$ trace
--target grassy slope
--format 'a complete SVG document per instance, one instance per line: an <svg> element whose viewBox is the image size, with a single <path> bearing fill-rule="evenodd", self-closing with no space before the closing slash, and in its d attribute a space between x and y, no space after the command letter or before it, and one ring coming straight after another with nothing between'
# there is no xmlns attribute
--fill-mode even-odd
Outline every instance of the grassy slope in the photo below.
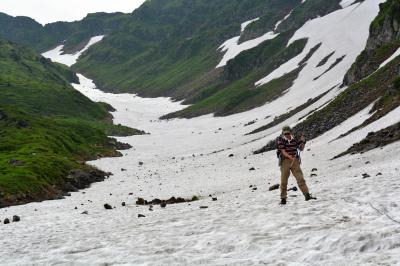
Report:
<svg viewBox="0 0 400 266"><path fill-rule="evenodd" d="M116 127L111 124L106 105L92 102L70 86L69 82L76 80L76 76L69 70L59 65L52 63L36 54L30 50L5 41L0 41L0 186L0 202L20 197L37 198L41 195L47 196L55 191L53 185L57 186L63 183L65 177L72 168L89 168L78 162L90 158L94 158L98 155L117 155L115 148L109 145L107 131L116 131L122 133L135 133L134 130L121 127ZM19 166L13 165L12 160L18 160L24 162Z"/></svg>
<svg viewBox="0 0 400 266"><path fill-rule="evenodd" d="M71 52L81 49L84 44L88 41L90 37L107 34L121 25L128 15L120 13L100 13L90 14L81 21L71 22L61 22L49 23L44 26L32 19L27 17L13 17L0 12L0 38L28 46L39 52L44 52L60 44L66 40L65 44L64 51Z"/></svg>
<svg viewBox="0 0 400 266"><path fill-rule="evenodd" d="M111 34L99 45L95 46L75 65L76 69L95 79L100 86L109 90L126 91L134 91L146 96L154 96L167 95L172 96L183 95L180 90L185 87L184 85L204 75L216 66L221 56L216 50L219 45L227 39L236 35L240 32L240 24L247 19L255 18L270 8L273 2L277 13L283 5L293 7L300 2L291 0L245 1L234 0L204 1L206 0L190 1L185 0L163 1L157 0L147 2L132 14L131 19L118 31ZM271 18L271 23L276 23L279 18Z"/></svg>

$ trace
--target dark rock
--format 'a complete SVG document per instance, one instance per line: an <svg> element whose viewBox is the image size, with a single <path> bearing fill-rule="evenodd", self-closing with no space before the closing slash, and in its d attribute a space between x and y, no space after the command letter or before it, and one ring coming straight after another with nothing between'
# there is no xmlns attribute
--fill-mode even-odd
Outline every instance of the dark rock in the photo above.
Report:
<svg viewBox="0 0 400 266"><path fill-rule="evenodd" d="M17 215L14 215L12 221L14 222L18 222L22 219Z"/></svg>
<svg viewBox="0 0 400 266"><path fill-rule="evenodd" d="M257 187L253 187L252 189L253 191L257 190Z"/></svg>
<svg viewBox="0 0 400 266"><path fill-rule="evenodd" d="M133 193L129 193L128 195L133 195Z"/></svg>
<svg viewBox="0 0 400 266"><path fill-rule="evenodd" d="M198 208L203 209L205 209L209 207L207 206L201 206Z"/></svg>
<svg viewBox="0 0 400 266"><path fill-rule="evenodd" d="M296 191L299 189L295 186L293 186L293 187L288 189L288 191Z"/></svg>
<svg viewBox="0 0 400 266"><path fill-rule="evenodd" d="M316 177L318 175L314 173L313 173L309 175L311 176L309 177Z"/></svg>
<svg viewBox="0 0 400 266"><path fill-rule="evenodd" d="M363 174L362 175L363 178L367 178L371 176L366 173L365 173Z"/></svg>
<svg viewBox="0 0 400 266"><path fill-rule="evenodd" d="M162 202L160 205L160 207L165 208L167 206L166 202Z"/></svg>
<svg viewBox="0 0 400 266"><path fill-rule="evenodd" d="M80 214L88 215L88 211L85 211Z"/></svg>
<svg viewBox="0 0 400 266"><path fill-rule="evenodd" d="M121 168L121 171L127 171L127 169L123 168Z"/></svg>
<svg viewBox="0 0 400 266"><path fill-rule="evenodd" d="M213 201L217 201L217 197L213 197L212 199Z"/></svg>
<svg viewBox="0 0 400 266"><path fill-rule="evenodd" d="M6 113L0 110L0 120L4 120L8 119L8 117Z"/></svg>
<svg viewBox="0 0 400 266"><path fill-rule="evenodd" d="M73 209L77 210L79 208L76 207Z"/></svg>
<svg viewBox="0 0 400 266"><path fill-rule="evenodd" d="M256 168L252 167L248 170L250 171L254 171L255 169Z"/></svg>
<svg viewBox="0 0 400 266"><path fill-rule="evenodd" d="M142 198L138 198L138 200L136 202L137 205L146 205L147 203L147 201Z"/></svg>
<svg viewBox="0 0 400 266"><path fill-rule="evenodd" d="M141 167L144 163L143 162L139 162L139 164Z"/></svg>
<svg viewBox="0 0 400 266"><path fill-rule="evenodd" d="M105 205L104 203L104 208L108 210L112 209L112 206L110 204L106 203Z"/></svg>
<svg viewBox="0 0 400 266"><path fill-rule="evenodd" d="M369 161L365 162L365 164L372 164L370 163L372 162Z"/></svg>
<svg viewBox="0 0 400 266"><path fill-rule="evenodd" d="M22 166L26 163L25 162L20 160L14 159L10 159L8 163L11 165L16 166Z"/></svg>
<svg viewBox="0 0 400 266"><path fill-rule="evenodd" d="M315 168L314 168L310 171L313 172L315 172L319 169Z"/></svg>
<svg viewBox="0 0 400 266"><path fill-rule="evenodd" d="M9 224L10 222L10 221L7 217L4 221L4 224Z"/></svg>
<svg viewBox="0 0 400 266"><path fill-rule="evenodd" d="M146 217L146 216L142 214L138 214L138 218L142 218Z"/></svg>
<svg viewBox="0 0 400 266"><path fill-rule="evenodd" d="M126 206L126 203L124 202L121 203L122 206Z"/></svg>
<svg viewBox="0 0 400 266"><path fill-rule="evenodd" d="M29 123L25 121L19 120L21 121L17 121L17 125L16 123L17 128L27 128L29 127Z"/></svg>
<svg viewBox="0 0 400 266"><path fill-rule="evenodd" d="M227 157L233 157L234 155L235 154L231 154Z"/></svg>
<svg viewBox="0 0 400 266"><path fill-rule="evenodd" d="M382 173L380 172L375 175L377 176L382 176Z"/></svg>
<svg viewBox="0 0 400 266"><path fill-rule="evenodd" d="M280 185L281 184L276 184L274 185L269 187L269 191L275 190L279 189Z"/></svg>
<svg viewBox="0 0 400 266"><path fill-rule="evenodd" d="M149 207L149 211L153 211L153 205L150 205Z"/></svg>

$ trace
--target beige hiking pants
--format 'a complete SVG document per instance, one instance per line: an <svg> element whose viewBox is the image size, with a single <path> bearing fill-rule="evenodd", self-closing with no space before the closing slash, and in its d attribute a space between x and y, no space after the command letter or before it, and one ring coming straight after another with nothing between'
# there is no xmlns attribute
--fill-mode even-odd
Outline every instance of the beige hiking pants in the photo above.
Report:
<svg viewBox="0 0 400 266"><path fill-rule="evenodd" d="M309 192L308 188L305 181L304 176L302 171L298 160L296 159L293 161L290 160L285 158L282 162L281 165L281 198L283 199L287 197L287 191L288 179L290 175L290 170L296 179L298 185L303 194Z"/></svg>

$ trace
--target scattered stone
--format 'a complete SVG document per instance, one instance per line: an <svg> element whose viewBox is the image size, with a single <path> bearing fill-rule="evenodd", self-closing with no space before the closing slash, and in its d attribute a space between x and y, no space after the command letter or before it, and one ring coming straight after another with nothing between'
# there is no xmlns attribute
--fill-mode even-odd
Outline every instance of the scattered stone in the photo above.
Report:
<svg viewBox="0 0 400 266"><path fill-rule="evenodd" d="M234 155L235 154L231 154L227 157L233 157Z"/></svg>
<svg viewBox="0 0 400 266"><path fill-rule="evenodd" d="M370 177L370 175L366 173L362 174L363 179L364 178L366 178Z"/></svg>
<svg viewBox="0 0 400 266"><path fill-rule="evenodd" d="M315 172L319 169L315 168L314 168L310 171L313 172Z"/></svg>
<svg viewBox="0 0 400 266"><path fill-rule="evenodd" d="M149 211L153 211L153 205L150 205L149 207Z"/></svg>
<svg viewBox="0 0 400 266"><path fill-rule="evenodd" d="M380 172L375 175L377 176L382 176L382 173Z"/></svg>
<svg viewBox="0 0 400 266"><path fill-rule="evenodd" d="M142 218L146 217L146 216L142 214L138 214L138 218Z"/></svg>
<svg viewBox="0 0 400 266"><path fill-rule="evenodd" d="M212 199L213 201L217 201L217 197L213 197Z"/></svg>
<svg viewBox="0 0 400 266"><path fill-rule="evenodd" d="M123 168L121 168L122 173L123 171L127 171L127 169Z"/></svg>
<svg viewBox="0 0 400 266"><path fill-rule="evenodd" d="M203 209L205 209L209 207L207 206L201 206L198 208Z"/></svg>
<svg viewBox="0 0 400 266"><path fill-rule="evenodd" d="M252 188L253 186L254 185L250 185L249 188Z"/></svg>
<svg viewBox="0 0 400 266"><path fill-rule="evenodd" d="M372 162L369 161L365 162L365 164L372 164L370 163Z"/></svg>
<svg viewBox="0 0 400 266"><path fill-rule="evenodd" d="M29 123L25 121L19 120L21 121L17 121L16 125L18 129L19 128L25 128L29 127Z"/></svg>
<svg viewBox="0 0 400 266"><path fill-rule="evenodd" d="M288 189L288 191L296 191L299 189L295 186L293 186L293 187Z"/></svg>
<svg viewBox="0 0 400 266"><path fill-rule="evenodd" d="M162 202L160 205L161 208L165 208L167 204L165 203L167 202Z"/></svg>
<svg viewBox="0 0 400 266"><path fill-rule="evenodd" d="M77 210L79 208L76 207L73 209Z"/></svg>
<svg viewBox="0 0 400 266"><path fill-rule="evenodd" d="M126 203L124 202L121 203L122 206L126 206Z"/></svg>
<svg viewBox="0 0 400 266"><path fill-rule="evenodd" d="M4 224L9 224L10 222L10 221L7 217L4 221Z"/></svg>
<svg viewBox="0 0 400 266"><path fill-rule="evenodd" d="M255 169L256 168L252 167L248 170L250 171L254 171Z"/></svg>
<svg viewBox="0 0 400 266"><path fill-rule="evenodd" d="M142 198L138 198L138 200L136 202L137 205L146 205L147 203L147 201Z"/></svg>
<svg viewBox="0 0 400 266"><path fill-rule="evenodd" d="M139 166L142 166L144 163L140 161L139 164Z"/></svg>
<svg viewBox="0 0 400 266"><path fill-rule="evenodd" d="M318 175L314 173L313 173L309 175L311 176L309 177L316 177Z"/></svg>
<svg viewBox="0 0 400 266"><path fill-rule="evenodd" d="M279 189L280 185L281 184L276 184L274 185L269 187L269 191L275 190Z"/></svg>
<svg viewBox="0 0 400 266"><path fill-rule="evenodd" d="M193 196L192 199L192 201L198 201L199 199L199 197L197 196Z"/></svg>
<svg viewBox="0 0 400 266"><path fill-rule="evenodd" d="M84 211L80 214L88 215L88 211Z"/></svg>
<svg viewBox="0 0 400 266"><path fill-rule="evenodd" d="M353 165L348 165L348 168L351 168L352 166Z"/></svg>
<svg viewBox="0 0 400 266"><path fill-rule="evenodd" d="M254 191L258 189L257 187L253 187L252 190Z"/></svg>
<svg viewBox="0 0 400 266"><path fill-rule="evenodd" d="M133 193L129 193L128 195L133 195Z"/></svg>
<svg viewBox="0 0 400 266"><path fill-rule="evenodd" d="M113 208L112 207L110 204L106 203L105 205L104 203L104 208L108 210Z"/></svg>
<svg viewBox="0 0 400 266"><path fill-rule="evenodd" d="M20 160L14 159L10 159L8 163L13 166L22 166L26 163Z"/></svg>

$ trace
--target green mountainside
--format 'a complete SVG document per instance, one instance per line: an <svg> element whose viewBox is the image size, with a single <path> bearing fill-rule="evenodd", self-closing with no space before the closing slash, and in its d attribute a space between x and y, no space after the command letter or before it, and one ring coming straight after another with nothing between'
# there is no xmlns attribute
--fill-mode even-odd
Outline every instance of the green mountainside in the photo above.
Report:
<svg viewBox="0 0 400 266"><path fill-rule="evenodd" d="M59 195L59 190L65 183L66 178L72 169L81 169L88 171L93 169L83 164L83 161L100 156L118 156L115 145L115 141L107 137L107 133L128 134L136 134L141 132L128 128L112 125L111 116L106 109L110 108L105 104L92 102L72 87L69 83L78 81L76 75L63 65L55 64L37 54L31 50L7 41L0 40L0 186L0 207L10 204L21 203L39 199L53 198Z"/></svg>
<svg viewBox="0 0 400 266"><path fill-rule="evenodd" d="M327 14L341 8L339 0L308 0L303 3L299 0L218 0L214 1L198 0L152 0L147 2L130 14L92 14L81 21L69 23L63 22L31 26L42 33L41 42L35 43L30 40L34 38L29 35L24 39L14 38L10 40L33 46L37 50L43 51L43 46L49 49L66 40L64 51L69 52L79 49L94 35L107 35L102 41L89 49L72 68L94 80L101 89L113 92L129 92L148 97L169 96L177 100L184 100L184 104L192 104L189 108L166 116L163 118L190 117L211 113L222 116L244 111L260 106L280 96L292 83L303 66L281 78L254 90L254 82L265 76L281 64L302 52L307 40L299 40L286 49L286 44L297 29L310 19ZM259 37L269 31L274 30L276 23L286 17L291 11L290 16L280 24L276 31L279 36L241 54L229 62L226 67L215 69L224 54L217 50L221 44L232 37L240 35L240 42ZM241 23L258 17L260 19L252 23L241 33ZM10 29L0 30L0 36L10 39ZM25 28L12 25L15 31L23 33ZM29 20L25 18L13 18L17 20Z"/></svg>
<svg viewBox="0 0 400 266"><path fill-rule="evenodd" d="M169 1L155 0L146 2L139 9L135 10L124 26L111 33L99 44L88 50L73 68L93 79L104 90L118 92L135 92L143 96L170 96L187 104L195 104L184 110L164 117L191 117L213 112L217 115L226 115L247 110L259 106L276 97L291 85L291 81L295 79L301 67L296 71L283 78L254 90L254 82L271 72L276 66L299 54L306 44L305 40L299 41L287 48L285 46L296 30L311 18L324 15L340 8L339 1L308 0L304 4L296 0L237 1L227 0L210 1L200 0L195 1L179 0ZM277 38L265 42L253 49L244 52L223 68L215 69L223 54L216 49L226 40L240 34L240 26L244 21L260 17L258 21L251 24L246 29L243 36L257 37L267 32L274 25L292 10L292 15L277 28L280 34Z"/></svg>
<svg viewBox="0 0 400 266"><path fill-rule="evenodd" d="M90 14L81 21L71 22L61 22L49 23L44 26L32 19L27 17L13 17L0 12L0 38L28 46L34 49L38 52L44 52L62 43L66 44L65 45L64 51L69 52L73 52L81 49L91 37L98 35L105 35L121 25L123 20L129 15L118 13L100 13Z"/></svg>

